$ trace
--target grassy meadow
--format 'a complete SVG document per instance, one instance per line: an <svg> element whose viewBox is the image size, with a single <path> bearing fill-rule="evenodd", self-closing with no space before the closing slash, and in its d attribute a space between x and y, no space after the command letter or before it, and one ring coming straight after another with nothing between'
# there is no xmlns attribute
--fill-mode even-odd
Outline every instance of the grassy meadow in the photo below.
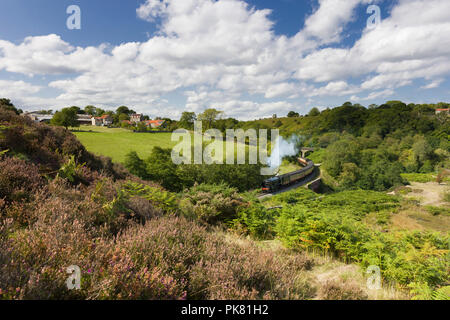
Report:
<svg viewBox="0 0 450 320"><path fill-rule="evenodd" d="M171 133L135 133L129 130L118 128L110 128L86 126L81 126L79 130L74 130L73 132L86 148L89 151L95 154L110 157L115 162L123 163L125 159L126 154L132 151L136 151L140 157L147 158L151 153L154 147L157 146L167 148L175 146L176 142L171 142Z"/></svg>
<svg viewBox="0 0 450 320"><path fill-rule="evenodd" d="M82 126L72 131L86 148L89 151L97 155L101 155L109 157L115 162L120 163L124 162L126 154L132 151L136 151L141 159L146 159L150 155L154 147L171 148L175 146L178 142L173 142L171 139L172 133L136 133L126 129L118 128L111 128L87 126ZM226 154L227 146L224 142L224 154ZM249 150L249 146L245 146L246 152ZM238 148L235 145L235 153Z"/></svg>

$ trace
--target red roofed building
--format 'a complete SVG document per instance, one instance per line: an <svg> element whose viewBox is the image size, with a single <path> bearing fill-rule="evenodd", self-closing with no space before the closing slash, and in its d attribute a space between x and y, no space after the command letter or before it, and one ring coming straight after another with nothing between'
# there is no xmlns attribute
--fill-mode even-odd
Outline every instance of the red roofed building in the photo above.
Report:
<svg viewBox="0 0 450 320"><path fill-rule="evenodd" d="M112 117L106 114L100 117L92 117L92 125L95 126L107 126L112 125L113 121Z"/></svg>
<svg viewBox="0 0 450 320"><path fill-rule="evenodd" d="M436 115L440 114L441 113L446 113L448 116L450 113L450 109L448 108L446 109L436 109Z"/></svg>
<svg viewBox="0 0 450 320"><path fill-rule="evenodd" d="M164 124L165 120L149 120L145 122L146 126L151 126L153 128L159 128Z"/></svg>

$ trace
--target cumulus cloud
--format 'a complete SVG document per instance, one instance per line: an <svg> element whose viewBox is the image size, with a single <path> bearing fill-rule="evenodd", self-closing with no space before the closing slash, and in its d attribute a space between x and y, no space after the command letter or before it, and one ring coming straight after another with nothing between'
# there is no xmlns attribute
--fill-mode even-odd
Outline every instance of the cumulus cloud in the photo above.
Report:
<svg viewBox="0 0 450 320"><path fill-rule="evenodd" d="M167 10L169 2L170 1L162 0L147 0L145 3L140 6L137 10L137 14L139 18L152 22L158 17L163 15Z"/></svg>
<svg viewBox="0 0 450 320"><path fill-rule="evenodd" d="M397 6L392 9L391 16L383 20L380 25L373 29L366 29L353 47L347 49L337 48L326 48L312 52L300 61L296 75L300 80L310 80L318 82L338 80L344 78L361 76L376 73L361 85L363 89L377 89L385 87L397 87L410 84L412 80L419 78L431 79L440 78L450 72L450 37L444 36L450 34L450 19L442 12L450 12L450 2L442 0L400 0Z"/></svg>
<svg viewBox="0 0 450 320"><path fill-rule="evenodd" d="M40 91L41 87L22 81L21 81L0 80L0 96L2 96L16 98L20 97L24 95L34 94Z"/></svg>
<svg viewBox="0 0 450 320"><path fill-rule="evenodd" d="M59 94L52 99L39 98L37 87L17 82L15 91L6 92L7 83L0 83L1 94L9 96L22 94L28 96L20 101L57 106L71 102L111 106L126 104L141 112L176 116L185 110L200 112L207 107L218 107L230 116L246 118L280 114L299 107L291 99L352 96L361 95L363 100L370 100L395 94L395 89L413 83L415 79L424 79L427 83L423 89L437 88L450 73L450 37L444 36L450 34L450 0L399 0L390 13L375 29L365 29L353 45L346 47L340 45L347 25L354 20L356 11L360 6L381 1L359 0L320 0L310 16L306 18L304 27L291 37L275 34L269 10L258 10L241 0L145 0L136 10L137 17L158 25L158 32L145 42L129 42L113 47L101 44L96 47L75 47L54 34L36 37L27 37L21 44L0 40L0 70L29 76L42 75L60 75L61 80L51 81L46 85ZM165 96L181 92L186 98L184 105L173 105Z"/></svg>
<svg viewBox="0 0 450 320"><path fill-rule="evenodd" d="M311 36L319 38L323 43L338 42L346 23L348 23L352 18L355 7L362 1L360 0L349 0L345 1L337 0L320 0L318 9L306 20L304 32Z"/></svg>
<svg viewBox="0 0 450 320"><path fill-rule="evenodd" d="M0 68L10 72L26 74L31 76L36 75L44 75L67 74L81 72L87 72L92 69L107 57L102 53L104 46L81 48L75 48L61 39L59 35L51 34L46 36L27 37L21 44L17 45L8 41L0 40Z"/></svg>
<svg viewBox="0 0 450 320"><path fill-rule="evenodd" d="M317 88L311 87L306 87L302 89L305 95L309 97L322 96L340 96L352 94L359 92L361 89L355 86L350 86L347 82L343 81L332 81L325 86Z"/></svg>

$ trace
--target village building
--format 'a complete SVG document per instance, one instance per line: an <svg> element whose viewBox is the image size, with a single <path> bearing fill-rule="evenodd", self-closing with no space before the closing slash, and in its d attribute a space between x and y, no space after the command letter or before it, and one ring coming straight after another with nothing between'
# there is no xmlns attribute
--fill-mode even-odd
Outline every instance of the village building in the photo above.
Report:
<svg viewBox="0 0 450 320"><path fill-rule="evenodd" d="M78 121L80 125L90 125L92 122L91 118L93 117L90 115L78 114L77 117L77 121Z"/></svg>
<svg viewBox="0 0 450 320"><path fill-rule="evenodd" d="M92 117L91 120L91 124L94 126L109 126L113 124L113 118L109 115L104 115L100 117Z"/></svg>
<svg viewBox="0 0 450 320"><path fill-rule="evenodd" d="M142 122L143 120L143 115L141 114L132 114L130 117L130 121L136 123Z"/></svg>
<svg viewBox="0 0 450 320"><path fill-rule="evenodd" d="M33 121L37 122L50 123L53 117L53 115L49 114L41 114L37 112L27 112L22 115L25 116L29 118Z"/></svg>
<svg viewBox="0 0 450 320"><path fill-rule="evenodd" d="M445 114L450 115L450 109L448 108L446 109L436 109L436 112L435 110L436 115L443 113L447 113Z"/></svg>
<svg viewBox="0 0 450 320"><path fill-rule="evenodd" d="M145 122L146 126L150 127L156 129L154 128L158 128L162 127L165 122L164 120L149 120Z"/></svg>

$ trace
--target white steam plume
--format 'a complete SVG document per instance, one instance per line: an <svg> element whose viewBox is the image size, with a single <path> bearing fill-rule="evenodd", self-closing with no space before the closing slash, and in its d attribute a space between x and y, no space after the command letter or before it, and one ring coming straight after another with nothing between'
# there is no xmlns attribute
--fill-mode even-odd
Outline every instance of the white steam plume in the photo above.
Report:
<svg viewBox="0 0 450 320"><path fill-rule="evenodd" d="M268 163L271 169L276 169L280 167L282 163L282 158L289 156L294 156L299 153L300 145L300 138L296 135L292 135L290 138L286 139L280 136L278 138L275 142L271 154L270 158L268 159Z"/></svg>

